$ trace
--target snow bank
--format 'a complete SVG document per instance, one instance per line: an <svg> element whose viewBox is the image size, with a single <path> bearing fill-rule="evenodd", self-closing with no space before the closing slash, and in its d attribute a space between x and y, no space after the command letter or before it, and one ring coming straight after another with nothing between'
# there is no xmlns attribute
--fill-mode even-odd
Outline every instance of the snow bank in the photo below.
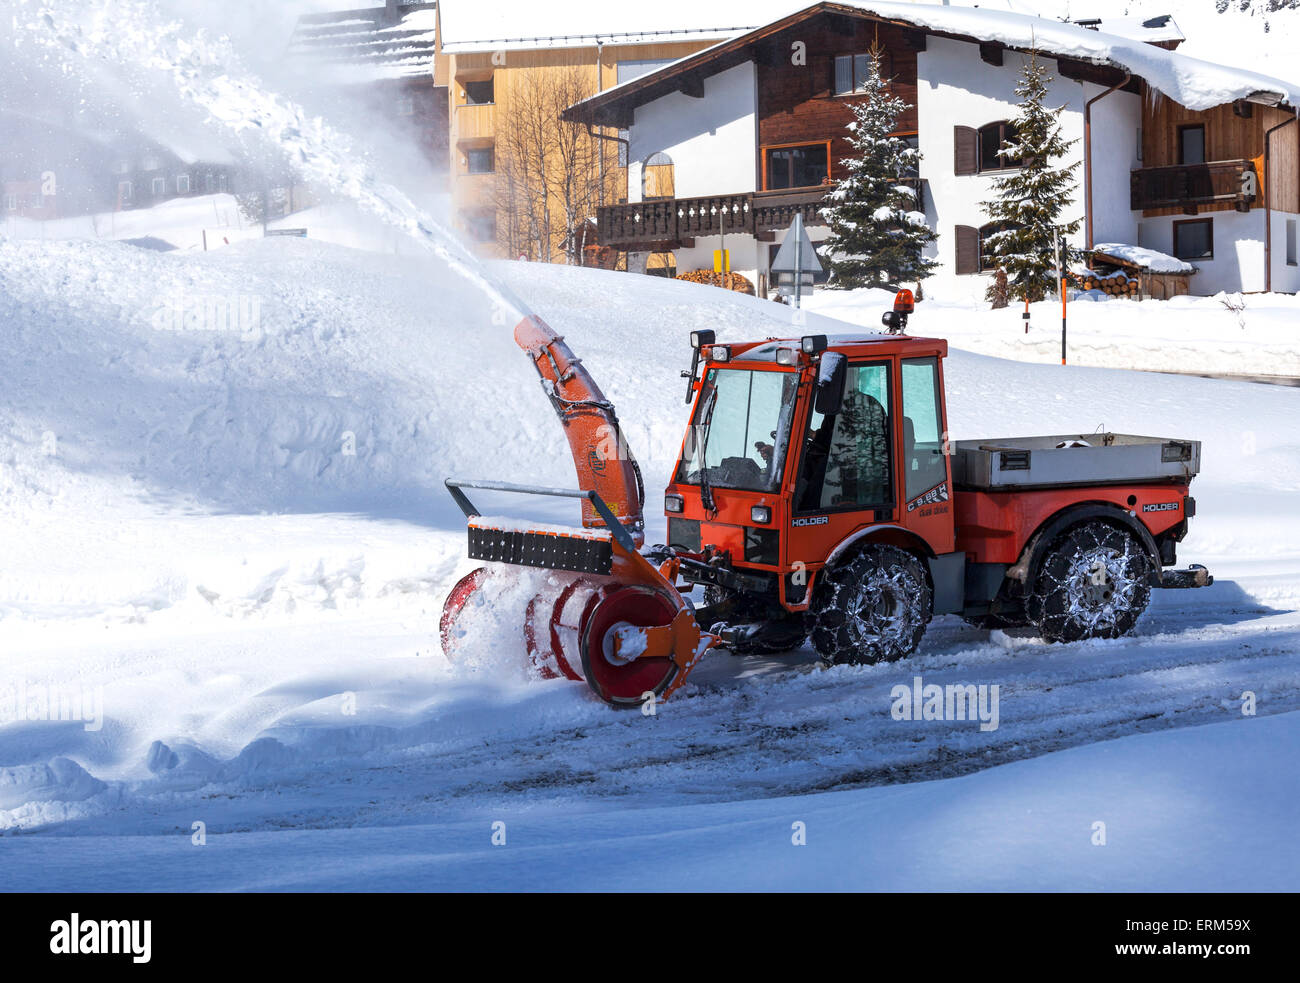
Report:
<svg viewBox="0 0 1300 983"><path fill-rule="evenodd" d="M1220 375L1300 377L1300 349L1297 345L1295 326L1300 317L1300 298L1283 294L1238 296L1244 307L1237 313L1225 306L1223 297L1184 296L1164 301L1100 297L1093 292L1072 296L1068 309L1068 357L1071 365ZM986 302L960 300L928 293L910 324L914 333L946 337L957 347L992 356L1060 365L1060 308L1056 298L1031 306L1030 331L1024 331L1023 304L998 311L989 310ZM867 327L878 324L881 311L891 309L893 296L883 291L857 290L847 291L821 290L805 301L810 310Z"/></svg>
<svg viewBox="0 0 1300 983"><path fill-rule="evenodd" d="M1293 769L1288 750L1300 742L1300 714L1293 714L1124 738L1006 765L952 780L728 803L645 806L585 814L502 803L473 819L334 829L227 830L219 821L208 823L208 846L195 850L184 836L3 837L0 845L8 886L15 891L263 891L623 891L1290 891L1300 876L1300 858L1291 845L1298 800L1296 783L1276 780ZM489 843L497 822L504 823L505 846ZM216 867L200 854L216 849L224 860Z"/></svg>

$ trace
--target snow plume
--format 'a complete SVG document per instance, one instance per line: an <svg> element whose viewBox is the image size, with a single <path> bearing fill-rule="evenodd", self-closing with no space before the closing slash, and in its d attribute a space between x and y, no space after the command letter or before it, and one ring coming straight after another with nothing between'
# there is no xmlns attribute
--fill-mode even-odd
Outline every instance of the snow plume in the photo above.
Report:
<svg viewBox="0 0 1300 983"><path fill-rule="evenodd" d="M355 202L362 209L426 247L476 290L488 296L509 325L529 313L525 305L491 279L445 223L420 206L399 187L386 158L381 175L378 156L345 126L306 111L301 104L274 91L247 64L235 36L251 34L248 3L234 4L246 16L234 19L237 35L214 35L193 23L193 11L201 5L153 0L86 0L74 5L35 0L11 0L15 58L0 78L0 92L24 93L28 103L56 94L77 106L77 113L91 130L109 119L119 128L129 122L148 134L165 134L168 145L184 159L186 142L201 145L194 155L210 152L213 143L237 146L242 155L264 165L287 164L320 189ZM290 76L283 69L272 67L270 73L287 82Z"/></svg>

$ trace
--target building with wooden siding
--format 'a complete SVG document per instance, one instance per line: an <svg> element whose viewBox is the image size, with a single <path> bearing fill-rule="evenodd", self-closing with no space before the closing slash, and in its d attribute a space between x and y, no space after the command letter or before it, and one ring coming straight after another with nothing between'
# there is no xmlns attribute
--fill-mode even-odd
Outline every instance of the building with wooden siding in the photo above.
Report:
<svg viewBox="0 0 1300 983"><path fill-rule="evenodd" d="M988 279L981 244L987 231L981 203L991 197L994 179L1017 165L997 155L1017 104L1014 87L1024 59L1033 47L1054 77L1048 96L1079 164L1073 215L1085 219L1076 244L1130 243L1184 258L1196 266L1191 291L1300 289L1300 266L1296 266L1296 225L1300 215L1300 85L1185 57L1176 52L1182 36L1171 17L1068 23L992 10L864 1L813 4L576 104L565 112L569 120L628 131L627 205L611 203L597 210L600 241L628 253L634 270L656 255L671 254L678 269L713 268L724 248L730 268L761 282L795 212L801 213L816 242L828 233L818 212L827 188L844 176L845 130L868 49L879 46L892 91L909 104L897 131L921 150L920 173L903 177L916 185L927 220L938 231L936 284L952 294L982 295ZM643 169L672 165L672 196L643 194Z"/></svg>
<svg viewBox="0 0 1300 983"><path fill-rule="evenodd" d="M449 147L452 202L460 230L485 254L562 261L576 253L599 254L595 219L598 208L628 200L626 137L617 126L596 125L582 133L584 166L595 170L594 192L589 201L567 215L558 199L540 219L533 213L521 219L509 186L508 145L516 141L540 89L578 85L594 96L726 39L743 34L790 6L788 0L756 0L703 4L672 0L646 5L537 4L531 0L444 0L438 7L439 64L448 84ZM671 169L643 161L647 192L652 196L672 194ZM536 231L521 237L533 243L521 246L520 221L548 224L540 247ZM553 124L565 105L555 106Z"/></svg>

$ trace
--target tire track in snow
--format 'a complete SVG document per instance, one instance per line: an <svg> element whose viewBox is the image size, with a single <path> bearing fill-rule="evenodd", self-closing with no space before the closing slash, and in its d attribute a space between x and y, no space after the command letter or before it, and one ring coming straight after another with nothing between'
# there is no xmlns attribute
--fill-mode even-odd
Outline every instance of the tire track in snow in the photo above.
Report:
<svg viewBox="0 0 1300 983"><path fill-rule="evenodd" d="M808 651L782 658L742 659L720 654L653 718L596 705L580 686L533 683L526 696L458 715L456 702L412 728L359 728L351 754L347 736L305 730L281 735L288 743L280 768L261 775L235 773L203 790L202 808L214 827L245 830L434 822L536 810L578 811L767 797L951 777L1015 760L1135 733L1241 718L1238 699L1245 688L1258 693L1260 716L1300 709L1300 625L1290 616L1268 618L1119 640L1054 646L1013 641L1008 648L950 620L935 623L934 646L904 663L867 667L816 668ZM972 721L894 721L889 714L891 687L910 684L915 674L928 683L997 684L1000 688L1000 726L983 734ZM171 787L165 779L135 786L116 808L144 831L195 813L194 790ZM91 819L59 827L64 833L94 826Z"/></svg>

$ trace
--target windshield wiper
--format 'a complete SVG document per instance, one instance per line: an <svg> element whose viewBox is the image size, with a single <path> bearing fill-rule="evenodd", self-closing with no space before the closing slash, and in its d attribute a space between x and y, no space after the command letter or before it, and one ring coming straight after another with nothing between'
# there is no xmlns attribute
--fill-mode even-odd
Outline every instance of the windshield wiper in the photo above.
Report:
<svg viewBox="0 0 1300 983"><path fill-rule="evenodd" d="M701 500L711 519L717 511L708 475L707 454L708 443L711 433L711 418L716 404L718 390L715 385L709 396L709 400L704 409L702 424L704 428L704 433L700 451L700 480Z"/></svg>

